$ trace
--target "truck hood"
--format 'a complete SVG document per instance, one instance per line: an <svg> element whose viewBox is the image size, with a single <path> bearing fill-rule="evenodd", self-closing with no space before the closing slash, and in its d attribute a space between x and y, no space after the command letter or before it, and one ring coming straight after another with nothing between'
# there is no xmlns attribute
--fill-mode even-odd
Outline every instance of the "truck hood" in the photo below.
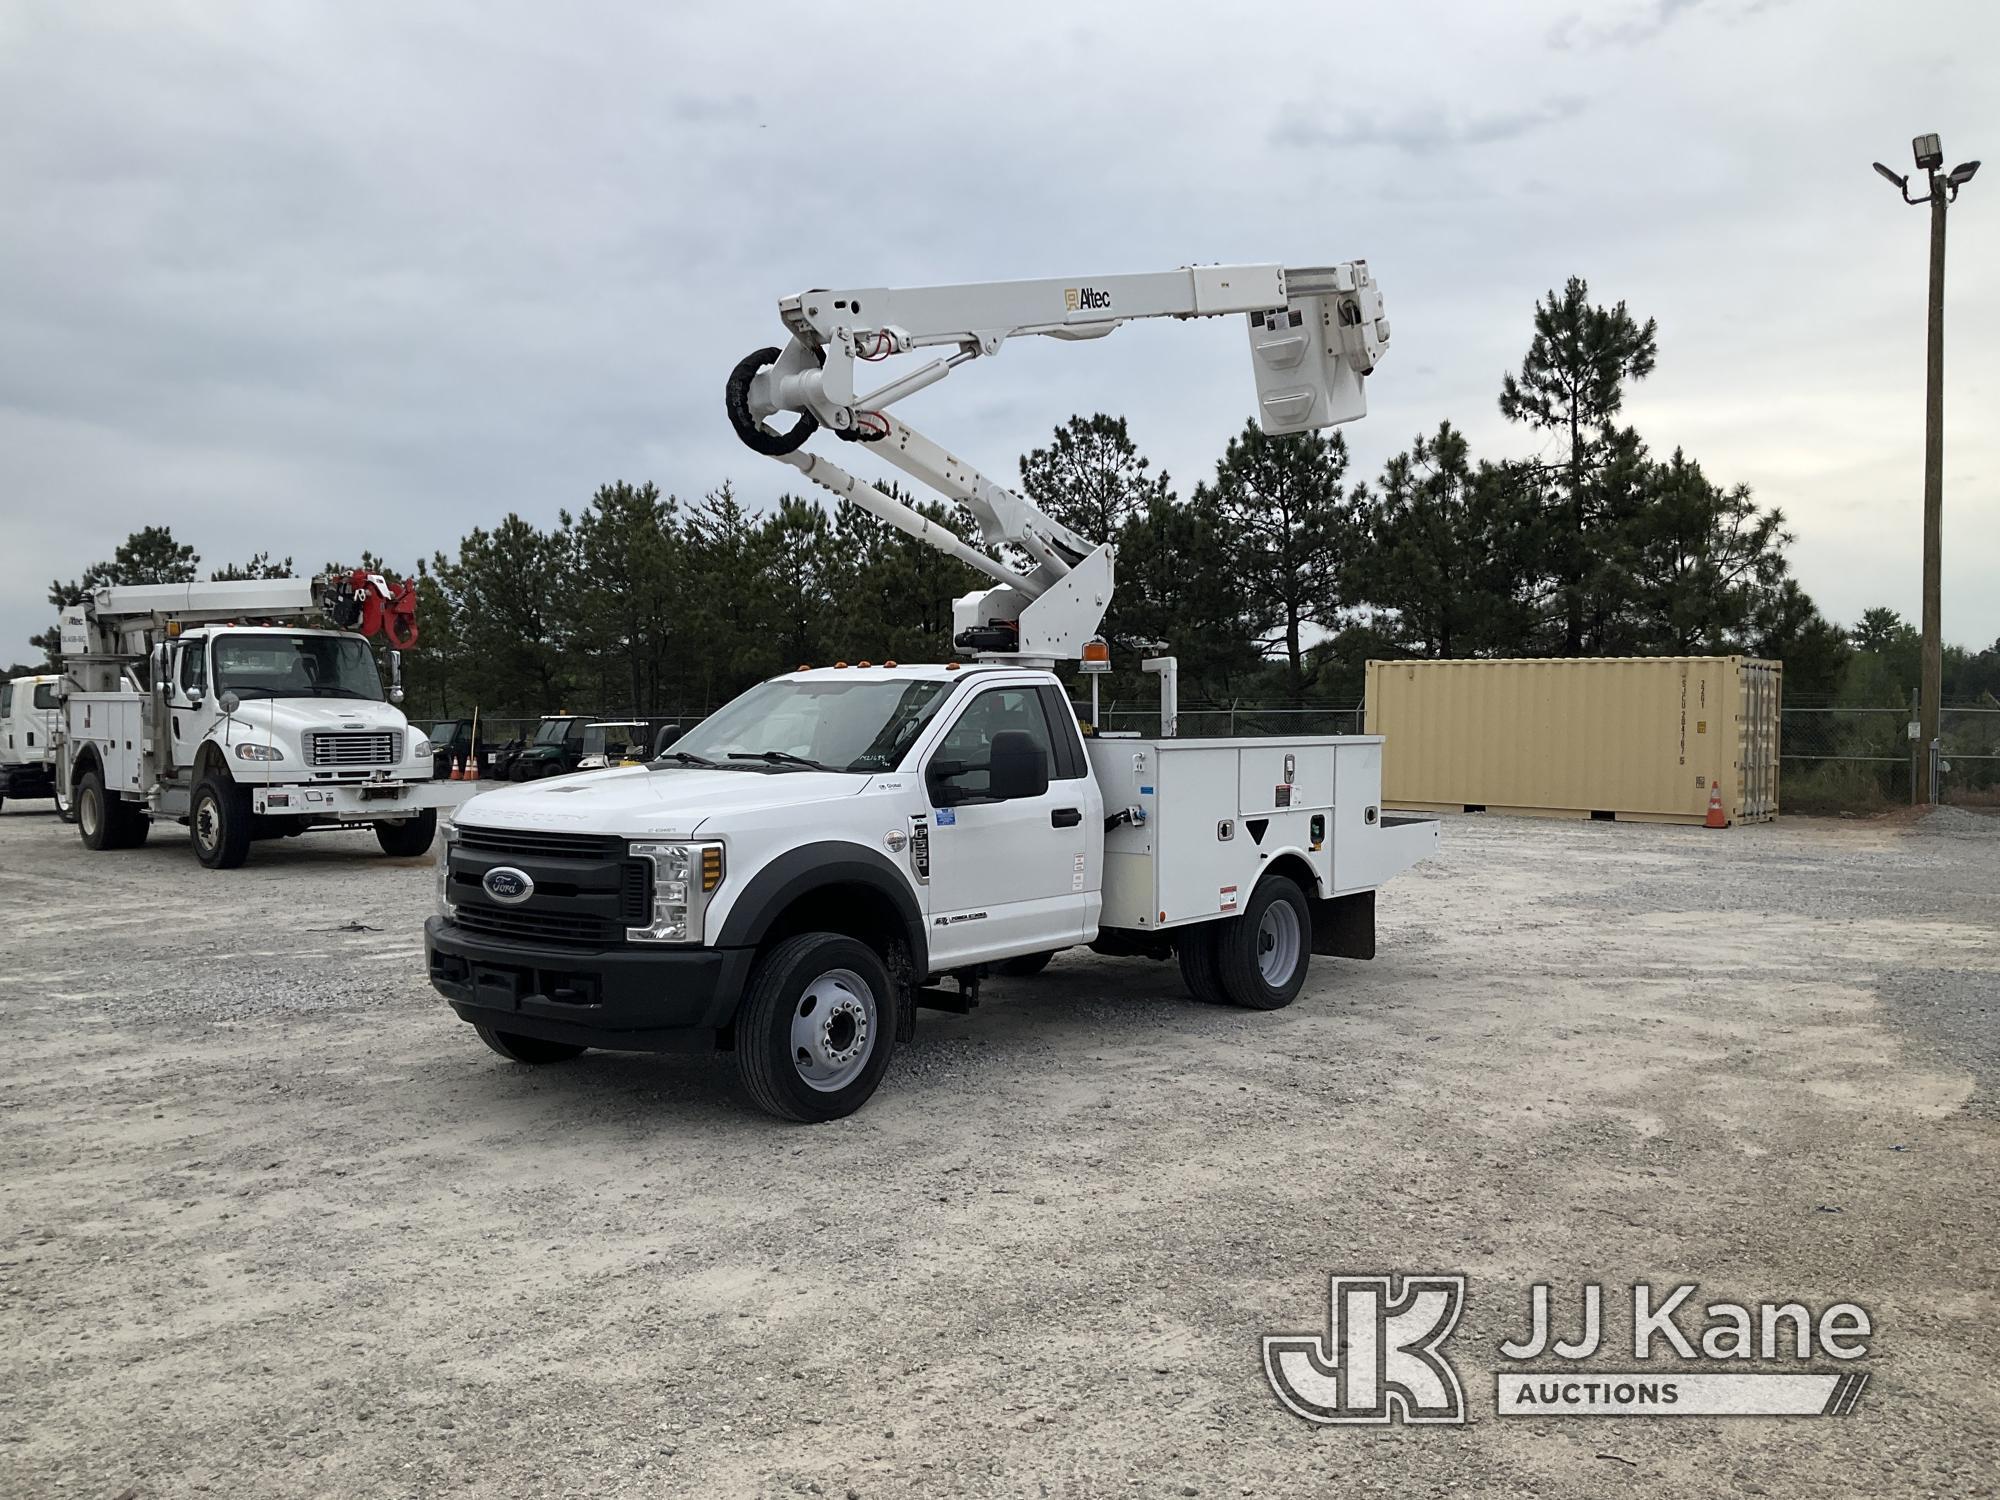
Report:
<svg viewBox="0 0 2000 1500"><path fill-rule="evenodd" d="M635 836L692 837L713 819L806 806L855 796L871 784L868 776L802 771L761 772L678 767L619 767L481 792L457 814L460 824L499 828L541 828Z"/></svg>
<svg viewBox="0 0 2000 1500"><path fill-rule="evenodd" d="M298 736L307 731L330 730L406 730L407 720L400 709L386 702L336 698L272 698L243 700L231 717L225 734L226 742L288 740L296 744Z"/></svg>

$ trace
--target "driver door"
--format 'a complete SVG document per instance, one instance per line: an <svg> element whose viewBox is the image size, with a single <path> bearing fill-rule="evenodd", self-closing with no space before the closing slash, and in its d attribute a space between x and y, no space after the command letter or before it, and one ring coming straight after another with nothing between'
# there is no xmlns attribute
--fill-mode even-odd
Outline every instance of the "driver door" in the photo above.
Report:
<svg viewBox="0 0 2000 1500"><path fill-rule="evenodd" d="M169 692L169 712L174 775L183 779L189 773L211 717L206 666L206 639L196 638L176 645L173 666L173 678Z"/></svg>
<svg viewBox="0 0 2000 1500"><path fill-rule="evenodd" d="M927 759L925 779L932 803L929 884L931 965L936 971L1010 955L1070 945L1082 940L1086 923L1087 781L1053 779L1060 766L1043 697L1035 684L984 688L966 703ZM1003 734L1024 736L1043 751L1052 778L1038 795L998 796L990 769L995 738Z"/></svg>

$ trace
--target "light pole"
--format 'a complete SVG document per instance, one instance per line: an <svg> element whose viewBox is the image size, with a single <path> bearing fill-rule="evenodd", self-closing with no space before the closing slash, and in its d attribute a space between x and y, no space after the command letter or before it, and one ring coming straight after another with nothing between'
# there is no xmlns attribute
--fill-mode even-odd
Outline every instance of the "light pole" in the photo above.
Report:
<svg viewBox="0 0 2000 1500"><path fill-rule="evenodd" d="M1921 743L1928 768L1926 801L1936 802L1940 750L1941 638L1940 608L1943 411L1943 301L1947 207L1979 168L1979 160L1962 163L1947 173L1940 172L1943 160L1940 137L1934 133L1913 138L1915 165L1927 174L1927 191L1912 196L1907 178L1876 161L1873 169L1899 188L1906 204L1929 204L1931 211L1927 361L1927 389L1923 541L1922 654L1919 714ZM1914 776L1911 800L1919 800Z"/></svg>

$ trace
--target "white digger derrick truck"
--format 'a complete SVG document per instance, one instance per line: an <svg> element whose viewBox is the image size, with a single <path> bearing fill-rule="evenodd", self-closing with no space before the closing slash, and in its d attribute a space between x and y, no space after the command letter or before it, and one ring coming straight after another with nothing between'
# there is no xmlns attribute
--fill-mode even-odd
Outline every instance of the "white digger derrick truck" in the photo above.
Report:
<svg viewBox="0 0 2000 1500"><path fill-rule="evenodd" d="M55 775L68 793L81 839L93 851L143 845L153 821L185 822L198 860L212 869L243 864L252 841L335 827L372 827L385 854L421 856L433 842L439 809L461 805L477 788L435 780L431 746L401 713L400 648L415 642L414 599L407 585L394 590L378 576L359 572L320 579L271 579L100 587L65 609L62 620L63 683ZM367 635L388 637L391 685L386 695Z"/></svg>
<svg viewBox="0 0 2000 1500"><path fill-rule="evenodd" d="M1375 888L1434 849L1439 823L1381 812L1381 739L1362 735L1203 740L1176 736L1175 660L1162 652L1142 662L1162 679L1159 736L1083 735L1055 666L1105 658L1099 631L1116 579L1113 547L1082 537L900 421L889 408L1022 335L1093 340L1136 318L1244 317L1264 429L1292 435L1364 415L1364 386L1390 331L1365 262L1326 267L1209 266L1151 275L902 289L816 289L779 303L789 343L750 354L726 382L727 416L744 443L993 579L993 586L955 602L957 662L802 669L761 683L673 741L654 762L487 793L448 827L426 943L431 982L497 1053L524 1064L558 1063L592 1047L640 1051L728 1048L752 1099L781 1118L824 1121L853 1111L871 1095L920 1006L963 1012L976 1004L983 975L1031 973L1065 947L1174 959L1199 999L1274 1010L1299 994L1311 954L1372 958ZM822 427L965 507L986 545L1010 544L1033 562L1025 575L804 446ZM855 383L861 366L922 350L947 351L864 392Z"/></svg>

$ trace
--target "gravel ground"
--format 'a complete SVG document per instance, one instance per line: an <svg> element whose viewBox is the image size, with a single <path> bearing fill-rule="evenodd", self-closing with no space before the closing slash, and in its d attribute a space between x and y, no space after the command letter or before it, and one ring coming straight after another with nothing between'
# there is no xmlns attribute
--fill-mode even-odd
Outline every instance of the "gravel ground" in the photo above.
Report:
<svg viewBox="0 0 2000 1500"><path fill-rule="evenodd" d="M750 1111L723 1060L592 1055L559 1069L525 1070L490 1055L425 985L420 947L430 865L383 860L365 834L261 845L241 872L203 872L172 830L138 853L90 857L50 815L16 805L0 813L0 1492L9 1496L1194 1495L1973 1495L2000 1485L2000 1386L1993 1377L2000 824L1957 813L1922 822L1798 821L1738 830L1452 818L1441 855L1384 891L1375 963L1320 961L1299 1003L1270 1016L1197 1006L1163 965L1065 956L1037 979L994 983L972 1017L926 1016L874 1102L846 1123L784 1128ZM1521 1331L1528 1284L1552 1279L1565 1311L1583 1280L1702 1283L1701 1299L1860 1301L1875 1319L1865 1400L1847 1419L1496 1419L1496 1343ZM1258 1335L1323 1327L1329 1272L1464 1271L1472 1289L1450 1351L1468 1390L1468 1426L1314 1428L1280 1410L1260 1375Z"/></svg>

